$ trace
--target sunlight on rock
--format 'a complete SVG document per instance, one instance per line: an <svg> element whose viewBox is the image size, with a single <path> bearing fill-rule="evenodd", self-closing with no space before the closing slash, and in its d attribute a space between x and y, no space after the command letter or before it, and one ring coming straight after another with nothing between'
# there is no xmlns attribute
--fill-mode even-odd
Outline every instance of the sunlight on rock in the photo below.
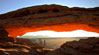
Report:
<svg viewBox="0 0 99 55"><path fill-rule="evenodd" d="M3 52L8 55L10 54L7 52Z"/></svg>
<svg viewBox="0 0 99 55"><path fill-rule="evenodd" d="M30 51L26 49L22 49L23 52L28 52Z"/></svg>
<svg viewBox="0 0 99 55"><path fill-rule="evenodd" d="M52 49L44 48L42 49L45 50L54 51L56 49Z"/></svg>
<svg viewBox="0 0 99 55"><path fill-rule="evenodd" d="M19 51L16 49L6 49L0 48L0 50L5 51Z"/></svg>

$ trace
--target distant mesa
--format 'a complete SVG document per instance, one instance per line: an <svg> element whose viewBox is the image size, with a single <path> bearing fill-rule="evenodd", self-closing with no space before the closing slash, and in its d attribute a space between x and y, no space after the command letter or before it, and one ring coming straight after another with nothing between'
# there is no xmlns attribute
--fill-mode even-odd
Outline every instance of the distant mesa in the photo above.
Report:
<svg viewBox="0 0 99 55"><path fill-rule="evenodd" d="M3 25L9 34L10 36L14 36L14 37L23 35L24 34L28 32L33 32L43 30L51 30L59 32L66 31L82 30L93 32L95 32L99 33L99 7L91 8L84 8L76 7L70 8L66 6L56 5L57 4L53 4L51 5L43 5L35 6L24 8L14 11L3 14L0 15L0 24Z"/></svg>

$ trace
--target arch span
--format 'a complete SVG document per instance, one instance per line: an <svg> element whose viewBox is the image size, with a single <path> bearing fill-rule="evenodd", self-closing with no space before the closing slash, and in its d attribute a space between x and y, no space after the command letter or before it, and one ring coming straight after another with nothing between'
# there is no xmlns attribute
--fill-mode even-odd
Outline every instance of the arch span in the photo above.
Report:
<svg viewBox="0 0 99 55"><path fill-rule="evenodd" d="M70 23L72 24L68 23L70 24L66 24L54 25L49 25L47 26L43 25L39 25L25 26L15 26L5 27L5 28L9 34L11 36L15 38L18 36L21 36L28 32L33 32L45 30L53 31L60 32L68 31L81 30L85 30L86 31L99 33L99 28L97 28L90 26L86 24L74 24Z"/></svg>

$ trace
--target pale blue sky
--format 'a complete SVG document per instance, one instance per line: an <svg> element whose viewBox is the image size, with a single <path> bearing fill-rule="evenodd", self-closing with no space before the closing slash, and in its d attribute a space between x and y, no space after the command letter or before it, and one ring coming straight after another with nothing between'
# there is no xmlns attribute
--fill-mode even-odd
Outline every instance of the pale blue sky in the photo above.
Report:
<svg viewBox="0 0 99 55"><path fill-rule="evenodd" d="M71 7L77 6L75 7L84 7L88 8L93 7L99 7L99 0L0 0L0 14L1 14L11 11L15 10L26 7L38 5L49 4L57 4Z"/></svg>

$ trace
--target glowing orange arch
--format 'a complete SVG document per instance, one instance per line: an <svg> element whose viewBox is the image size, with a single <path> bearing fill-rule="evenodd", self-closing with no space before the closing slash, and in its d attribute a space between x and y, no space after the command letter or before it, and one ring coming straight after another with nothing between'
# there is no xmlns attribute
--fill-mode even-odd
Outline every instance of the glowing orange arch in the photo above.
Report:
<svg viewBox="0 0 99 55"><path fill-rule="evenodd" d="M17 36L21 36L28 32L33 32L43 30L49 30L59 32L68 31L81 30L90 31L91 32L95 32L99 33L99 28L95 28L87 25L88 24L61 24L59 25L51 25L47 26L43 25L33 25L30 27L17 26L5 27L5 28L8 32L10 36L16 38Z"/></svg>

